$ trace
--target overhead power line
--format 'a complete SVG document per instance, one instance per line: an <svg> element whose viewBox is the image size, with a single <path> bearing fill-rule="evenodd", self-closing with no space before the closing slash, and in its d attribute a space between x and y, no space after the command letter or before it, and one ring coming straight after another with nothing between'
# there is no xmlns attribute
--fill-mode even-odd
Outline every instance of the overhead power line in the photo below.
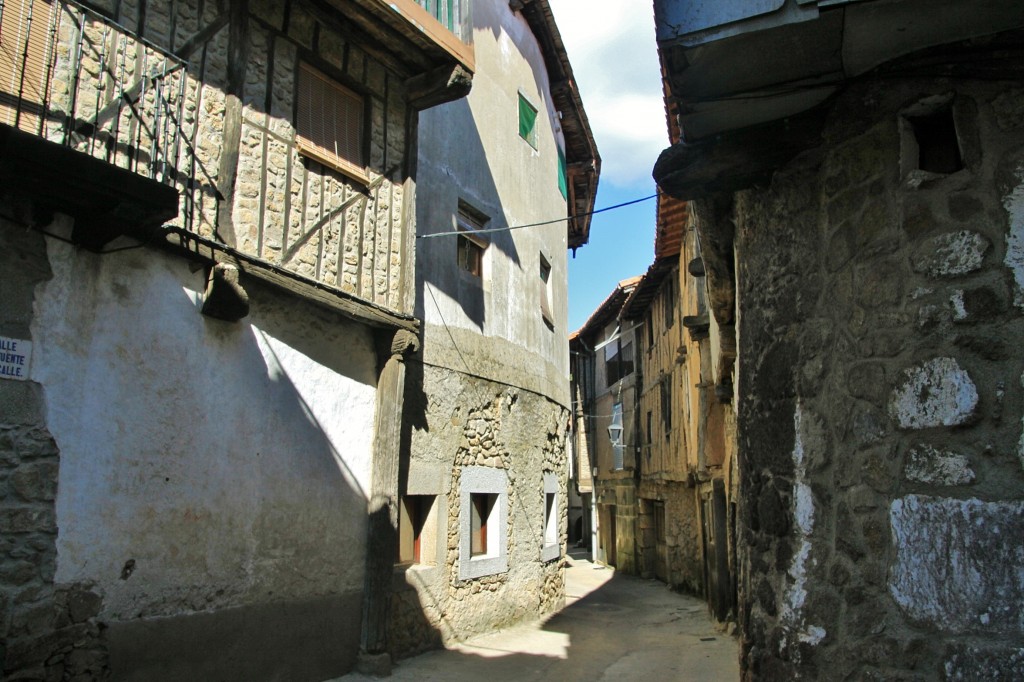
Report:
<svg viewBox="0 0 1024 682"><path fill-rule="evenodd" d="M548 225L593 215L635 204L650 200L657 197L660 193L655 194L595 210L590 212L534 223L495 228L472 230L470 234L484 234L509 231L519 229ZM420 239L463 234L468 232L463 230L448 231L428 234L418 234L415 238Z"/></svg>

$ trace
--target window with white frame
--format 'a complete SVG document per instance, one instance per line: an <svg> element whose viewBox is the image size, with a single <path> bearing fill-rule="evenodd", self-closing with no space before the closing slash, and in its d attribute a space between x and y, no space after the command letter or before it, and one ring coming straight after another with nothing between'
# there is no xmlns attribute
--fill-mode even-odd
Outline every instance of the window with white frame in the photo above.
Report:
<svg viewBox="0 0 1024 682"><path fill-rule="evenodd" d="M561 554L561 549L559 529L560 512L558 479L554 473L546 472L543 476L544 500L544 512L543 545L541 553L541 561L548 561L559 558Z"/></svg>
<svg viewBox="0 0 1024 682"><path fill-rule="evenodd" d="M507 554L508 484L505 470L491 467L471 466L463 468L461 473L459 522L460 528L459 557L459 579L468 579L507 572Z"/></svg>

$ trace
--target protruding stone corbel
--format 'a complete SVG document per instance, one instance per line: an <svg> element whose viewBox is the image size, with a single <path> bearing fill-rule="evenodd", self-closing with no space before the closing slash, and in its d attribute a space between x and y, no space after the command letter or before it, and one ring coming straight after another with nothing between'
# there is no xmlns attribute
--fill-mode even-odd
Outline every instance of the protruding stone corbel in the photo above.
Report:
<svg viewBox="0 0 1024 682"><path fill-rule="evenodd" d="M232 322L236 322L249 314L250 308L248 295L240 282L240 273L236 266L223 263L216 263L210 271L201 313L210 317Z"/></svg>

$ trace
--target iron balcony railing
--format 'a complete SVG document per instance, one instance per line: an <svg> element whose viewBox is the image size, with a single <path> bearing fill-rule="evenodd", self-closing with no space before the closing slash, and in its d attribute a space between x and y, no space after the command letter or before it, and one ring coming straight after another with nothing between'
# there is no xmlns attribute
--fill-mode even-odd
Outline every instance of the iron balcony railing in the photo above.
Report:
<svg viewBox="0 0 1024 682"><path fill-rule="evenodd" d="M190 80L186 62L106 17L72 0L0 0L0 122L71 148L156 181L177 187L181 200L179 225L191 231L202 217L215 221L218 195L195 150L198 111L187 103L199 84Z"/></svg>

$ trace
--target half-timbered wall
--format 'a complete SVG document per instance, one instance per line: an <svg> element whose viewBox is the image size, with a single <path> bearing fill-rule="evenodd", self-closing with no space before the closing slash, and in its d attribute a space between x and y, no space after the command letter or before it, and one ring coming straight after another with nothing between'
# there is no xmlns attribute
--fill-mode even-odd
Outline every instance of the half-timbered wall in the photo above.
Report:
<svg viewBox="0 0 1024 682"><path fill-rule="evenodd" d="M104 15L140 36L138 41L70 9L60 24L61 45L75 45L76 31L84 31L83 49L58 49L58 72L67 83L62 96L69 100L75 91L88 93L75 102L76 117L86 120L109 108L145 74L167 71L165 51L188 61L186 69L150 82L136 108L161 96L168 103L163 117L140 129L128 145L97 144L94 136L77 140L76 146L96 155L135 153L139 160L118 165L153 163L152 137L164 142L155 162L168 161L155 175L169 174L181 193L181 208L175 225L364 300L401 312L412 312L402 292L412 218L405 201L411 189L407 145L415 119L405 101L405 75L395 61L386 65L360 47L341 14L301 0L289 3L261 0L238 4L209 0L102 0L94 4ZM295 128L298 63L305 62L365 99L366 122L363 129L367 177L355 180L299 152ZM107 139L123 126L134 125L127 105L105 119ZM79 63L84 78L95 78L99 86L86 90L72 78Z"/></svg>

